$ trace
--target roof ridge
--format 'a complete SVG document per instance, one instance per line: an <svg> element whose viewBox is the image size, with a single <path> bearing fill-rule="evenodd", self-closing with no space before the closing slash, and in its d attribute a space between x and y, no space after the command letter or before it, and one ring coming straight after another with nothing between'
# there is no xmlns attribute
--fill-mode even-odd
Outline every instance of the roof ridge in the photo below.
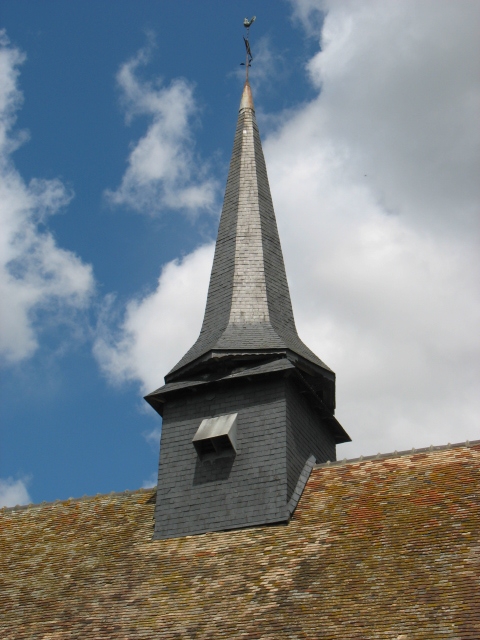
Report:
<svg viewBox="0 0 480 640"><path fill-rule="evenodd" d="M338 460L334 461L327 461L324 463L316 464L313 469L335 466L339 466L345 464L362 462L380 460L415 455L421 453L432 453L438 451L442 451L457 448L480 445L480 439L477 440L461 442L452 444L448 443L445 445L430 445L429 447L415 448L408 450L390 452L385 454L379 453L375 455L363 456L356 458Z"/></svg>
<svg viewBox="0 0 480 640"><path fill-rule="evenodd" d="M314 465L314 469L337 466L354 463L388 459L423 453L430 453L464 447L471 448L469 447L480 445L480 439L477 440L461 442L452 444L448 443L445 445L432 445L422 448L392 452L383 454L379 453L375 455L365 456L361 456L357 458L337 460ZM128 490L117 492L113 491L109 493L101 494L99 493L91 496L85 495L77 498L59 499L52 501L43 501L39 503L30 503L26 505L16 505L12 507L0 507L0 512L18 511L62 503L72 503L110 496L126 496L134 494L148 493L156 491L156 487L140 488L133 490Z"/></svg>
<svg viewBox="0 0 480 640"><path fill-rule="evenodd" d="M25 505L17 505L10 507L5 507L7 506L0 507L0 512L9 511L15 511L24 510L37 507L41 507L63 503L76 503L76 502L93 500L97 498L103 498L111 496L126 496L139 493L148 493L156 491L156 486L148 488L139 488L134 490L114 491L105 494L100 493L93 495L86 495L74 498L73 496L66 499L58 499L51 501L44 501L37 503L29 503Z"/></svg>

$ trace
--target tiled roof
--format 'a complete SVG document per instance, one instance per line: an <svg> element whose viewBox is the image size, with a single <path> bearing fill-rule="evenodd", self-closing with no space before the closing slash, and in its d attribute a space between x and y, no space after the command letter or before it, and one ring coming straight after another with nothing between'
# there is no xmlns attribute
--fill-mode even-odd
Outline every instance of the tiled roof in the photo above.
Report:
<svg viewBox="0 0 480 640"><path fill-rule="evenodd" d="M0 511L0 637L4 640L62 640L218 638L380 640L480 639L480 502L480 442L464 445L314 467L290 524L214 533L152 542L153 510L152 489L4 510Z"/></svg>

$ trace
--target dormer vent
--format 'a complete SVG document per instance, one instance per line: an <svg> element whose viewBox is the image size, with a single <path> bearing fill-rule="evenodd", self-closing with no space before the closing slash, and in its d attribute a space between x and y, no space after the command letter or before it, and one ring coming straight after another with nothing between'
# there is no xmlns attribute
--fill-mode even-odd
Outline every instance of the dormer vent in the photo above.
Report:
<svg viewBox="0 0 480 640"><path fill-rule="evenodd" d="M193 444L200 458L203 458L209 454L217 454L225 452L235 453L237 448L237 439L236 435L237 427L237 413L204 419L201 423L192 441Z"/></svg>

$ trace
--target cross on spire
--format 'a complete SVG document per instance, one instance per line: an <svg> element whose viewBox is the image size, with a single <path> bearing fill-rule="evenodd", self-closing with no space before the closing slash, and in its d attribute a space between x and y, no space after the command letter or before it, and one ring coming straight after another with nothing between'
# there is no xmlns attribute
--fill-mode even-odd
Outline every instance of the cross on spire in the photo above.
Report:
<svg viewBox="0 0 480 640"><path fill-rule="evenodd" d="M250 27L256 19L256 16L253 16L251 19L245 18L243 23L246 30L246 37L244 36L244 40L246 51L246 59L245 63L241 63L242 67L244 64L246 68L246 81L248 84L249 68L253 59L250 47L249 38L249 31Z"/></svg>
<svg viewBox="0 0 480 640"><path fill-rule="evenodd" d="M289 352L306 361L334 384L334 374L299 338L295 325L292 307L264 158L256 120L251 87L246 80L241 99L233 150L220 223L203 325L197 341L166 377L167 381L171 381L202 364L209 354L216 360L233 353L274 354Z"/></svg>

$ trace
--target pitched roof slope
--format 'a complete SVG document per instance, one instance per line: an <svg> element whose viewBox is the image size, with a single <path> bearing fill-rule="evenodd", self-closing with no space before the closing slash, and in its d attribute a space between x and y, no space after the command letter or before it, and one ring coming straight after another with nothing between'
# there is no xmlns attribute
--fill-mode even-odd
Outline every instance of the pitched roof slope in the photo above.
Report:
<svg viewBox="0 0 480 640"><path fill-rule="evenodd" d="M123 639L232 638L352 640L379 639L390 640L479 639L480 635L479 552L480 442L472 445L314 468L293 518L288 525L247 529L152 542L152 491L139 491L1 511L0 636L3 640L38 639Z"/></svg>
<svg viewBox="0 0 480 640"><path fill-rule="evenodd" d="M250 86L246 81L241 100L223 207L219 227L203 325L198 340L168 375L172 374L212 350L223 351L281 350L287 348L326 370L331 371L300 339L297 334L263 152L258 129Z"/></svg>

